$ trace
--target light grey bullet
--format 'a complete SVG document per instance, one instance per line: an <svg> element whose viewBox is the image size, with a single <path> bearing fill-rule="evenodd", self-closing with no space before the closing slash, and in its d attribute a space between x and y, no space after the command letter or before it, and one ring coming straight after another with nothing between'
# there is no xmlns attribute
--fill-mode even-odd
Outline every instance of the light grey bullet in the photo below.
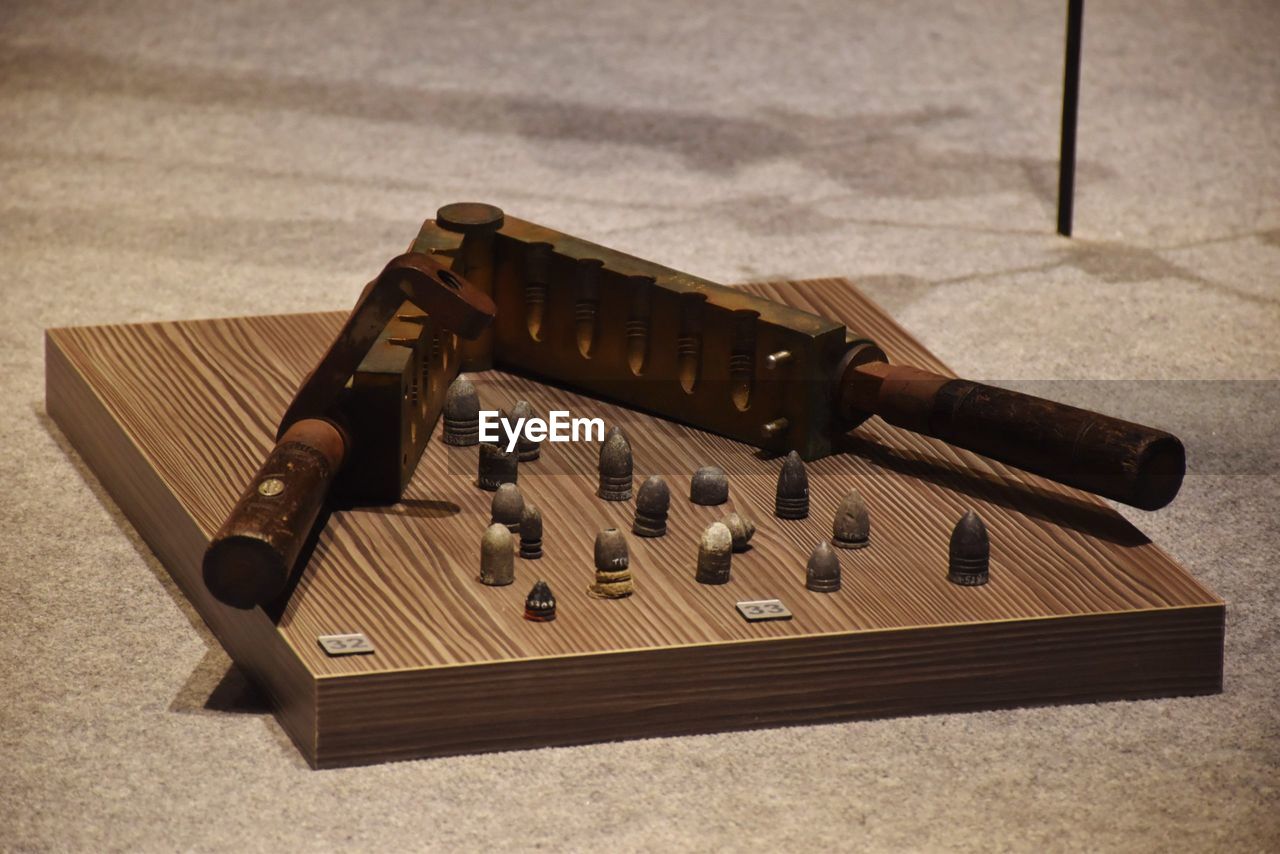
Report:
<svg viewBox="0 0 1280 854"><path fill-rule="evenodd" d="M728 527L720 522L714 522L705 529L699 544L696 575L696 581L703 584L724 584L730 580L732 555L732 535Z"/></svg>
<svg viewBox="0 0 1280 854"><path fill-rule="evenodd" d="M513 539L508 527L499 523L494 523L487 528L481 542L481 557L480 580L483 584L491 586L503 586L511 584L514 580L514 564Z"/></svg>

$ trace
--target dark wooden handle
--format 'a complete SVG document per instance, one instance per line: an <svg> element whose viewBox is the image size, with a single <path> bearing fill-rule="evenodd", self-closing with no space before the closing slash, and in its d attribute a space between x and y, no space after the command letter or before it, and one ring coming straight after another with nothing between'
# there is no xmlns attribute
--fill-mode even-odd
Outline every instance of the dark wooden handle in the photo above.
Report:
<svg viewBox="0 0 1280 854"><path fill-rule="evenodd" d="M345 456L345 444L336 427L321 419L302 419L291 426L266 459L207 548L203 560L203 576L206 586L219 600L234 607L248 609L271 602L285 590L298 557L327 498L330 485Z"/></svg>
<svg viewBox="0 0 1280 854"><path fill-rule="evenodd" d="M855 367L847 376L841 401L857 409L876 414L892 424L933 437L1036 474L1146 510L1155 510L1168 504L1178 492L1185 470L1185 452L1181 441L1167 432L1059 403L966 380L947 377L916 368L873 362Z"/></svg>

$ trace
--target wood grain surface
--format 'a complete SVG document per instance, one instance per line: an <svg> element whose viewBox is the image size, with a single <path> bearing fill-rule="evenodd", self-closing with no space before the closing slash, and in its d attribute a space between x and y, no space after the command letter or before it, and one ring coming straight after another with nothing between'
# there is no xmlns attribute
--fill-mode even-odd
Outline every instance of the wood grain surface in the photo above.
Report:
<svg viewBox="0 0 1280 854"><path fill-rule="evenodd" d="M652 473L665 476L673 492L669 533L658 540L629 536L634 505L595 498L596 443L543 444L541 460L520 465L520 491L544 513L544 559L516 562L516 584L490 589L475 579L491 494L475 487L477 450L431 442L401 505L334 512L274 629L260 610L241 616L213 601L200 587L199 554L270 447L277 419L344 317L328 313L54 330L48 333L48 409L229 650L295 718L285 725L313 764L326 765L440 753L905 712L1219 690L1224 605L1125 520L1097 499L872 420L849 435L846 452L808 464L812 513L804 522L774 519L771 506L780 462L729 440L496 371L473 375L485 408L506 408L526 398L540 414L556 408L622 425L634 448L636 486ZM756 293L834 318L877 340L893 359L947 374L947 368L845 281L750 285ZM804 563L850 487L861 490L872 515L872 548L839 552L844 582L838 594L813 594L804 588ZM734 556L731 583L713 588L693 581L698 536L704 526L734 509L756 520L751 550ZM991 583L965 588L946 581L947 541L955 521L970 507L982 516L992 537ZM637 595L614 602L589 598L594 534L607 525L627 531ZM730 502L714 509L687 500L692 471L712 463L730 473ZM539 577L549 582L560 603L555 623L532 623L521 618L524 595ZM781 598L796 616L788 622L746 623L732 606L741 599ZM360 631L373 640L377 654L329 658L315 637ZM647 710L638 723L610 724L611 716Z"/></svg>

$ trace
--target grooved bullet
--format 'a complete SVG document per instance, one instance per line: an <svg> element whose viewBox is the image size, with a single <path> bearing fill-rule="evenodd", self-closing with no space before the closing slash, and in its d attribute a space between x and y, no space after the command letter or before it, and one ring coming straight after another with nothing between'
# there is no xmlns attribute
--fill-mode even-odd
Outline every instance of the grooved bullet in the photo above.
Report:
<svg viewBox="0 0 1280 854"><path fill-rule="evenodd" d="M732 555L732 535L728 527L720 522L714 522L705 529L699 544L696 575L696 581L703 584L724 584L730 580Z"/></svg>
<svg viewBox="0 0 1280 854"><path fill-rule="evenodd" d="M536 622L548 622L554 620L556 616L556 601L547 583L542 580L537 580L526 598L524 615L525 619Z"/></svg>
<svg viewBox="0 0 1280 854"><path fill-rule="evenodd" d="M477 486L488 491L495 491L504 483L516 484L518 476L518 461L515 453L508 453L496 445L484 444L480 447L479 454Z"/></svg>
<svg viewBox="0 0 1280 854"><path fill-rule="evenodd" d="M516 452L519 462L528 462L539 459L540 454L540 442L529 439L527 429L521 429L517 438ZM524 419L526 423L535 415L530 402L521 399L514 404L508 417L513 425L520 419Z"/></svg>
<svg viewBox="0 0 1280 854"><path fill-rule="evenodd" d="M610 528L599 531L594 544L595 582L588 590L589 594L597 598L619 599L630 596L633 592L632 577L629 568L629 550L622 534L617 528Z"/></svg>
<svg viewBox="0 0 1280 854"><path fill-rule="evenodd" d="M792 450L784 460L777 483L775 506L775 514L779 519L797 520L807 518L809 511L809 492L807 474L802 460L797 452Z"/></svg>
<svg viewBox="0 0 1280 854"><path fill-rule="evenodd" d="M852 489L842 501L838 508L833 521L833 543L837 548L860 549L869 546L870 525L869 514L864 501L858 490Z"/></svg>
<svg viewBox="0 0 1280 854"><path fill-rule="evenodd" d="M518 532L524 508L524 501L518 487L515 483L501 483L495 492L491 504L491 523L499 523L505 525L513 534Z"/></svg>
<svg viewBox="0 0 1280 854"><path fill-rule="evenodd" d="M514 566L513 543L511 533L505 525L494 523L487 528L481 542L481 557L480 582L490 586L503 586L511 584L514 580Z"/></svg>
<svg viewBox="0 0 1280 854"><path fill-rule="evenodd" d="M841 586L840 566L838 558L833 548L827 541L823 540L818 543L812 552L807 564L806 573L806 587L811 591L823 593L832 593L838 591Z"/></svg>
<svg viewBox="0 0 1280 854"><path fill-rule="evenodd" d="M479 399L475 387L465 375L459 375L450 384L446 392L443 407L443 440L446 444L454 446L471 446L479 443Z"/></svg>
<svg viewBox="0 0 1280 854"><path fill-rule="evenodd" d="M646 479L636 494L636 507L632 533L645 537L660 537L666 534L670 500L669 489L664 479L655 475Z"/></svg>
<svg viewBox="0 0 1280 854"><path fill-rule="evenodd" d="M728 501L729 485L727 476L723 470L716 466L705 466L698 469L692 478L690 492L690 499L693 503L706 506L717 506Z"/></svg>
<svg viewBox="0 0 1280 854"><path fill-rule="evenodd" d="M956 525L950 538L948 579L955 584L966 586L979 586L987 583L989 579L989 540L985 525L976 513L969 509Z"/></svg>
<svg viewBox="0 0 1280 854"><path fill-rule="evenodd" d="M525 503L519 525L519 554L521 558L532 560L539 559L543 556L542 544L543 528L542 516L538 508L531 504Z"/></svg>
<svg viewBox="0 0 1280 854"><path fill-rule="evenodd" d="M611 501L626 501L632 497L633 458L630 444L620 427L614 426L609 431L600 449L599 466L599 485L597 494L600 498Z"/></svg>
<svg viewBox="0 0 1280 854"><path fill-rule="evenodd" d="M749 546L749 542L755 532L755 524L749 519L737 512L733 512L724 517L721 521L729 530L732 538L732 551L737 552L744 552Z"/></svg>

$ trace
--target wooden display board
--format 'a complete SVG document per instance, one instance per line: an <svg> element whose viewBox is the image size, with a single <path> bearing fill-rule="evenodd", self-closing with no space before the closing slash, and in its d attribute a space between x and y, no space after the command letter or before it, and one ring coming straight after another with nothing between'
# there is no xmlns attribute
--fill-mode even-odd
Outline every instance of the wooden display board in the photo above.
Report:
<svg viewBox="0 0 1280 854"><path fill-rule="evenodd" d="M284 406L340 325L341 313L323 313L50 330L47 335L47 410L160 559L227 651L268 693L282 725L312 765L326 767L424 756L893 715L1221 691L1225 605L1102 501L873 420L850 435L847 452L808 464L812 513L805 521L782 521L771 514L779 461L735 442L500 372L474 375L485 408L507 407L522 397L543 413L556 408L622 425L633 443L637 487L649 473L666 476L673 498L668 535L657 540L629 536L634 502L612 503L595 498L597 444L543 444L541 460L520 466L519 487L544 513L544 559L516 562L516 584L494 589L477 582L480 536L487 525L491 495L474 486L477 450L431 441L402 505L333 513L289 599L278 614L229 608L212 599L200 581L200 554L268 449ZM879 341L891 358L946 373L943 365L847 282L828 280L749 286L756 293L838 319ZM805 563L848 488L860 489L872 513L872 547L840 553L844 589L832 595L805 590ZM734 556L731 583L713 588L693 581L698 538L704 526L735 509L758 524L750 551ZM961 588L946 581L947 541L955 521L970 507L985 519L992 542L991 583ZM627 531L637 594L607 602L588 597L595 532L611 525ZM708 463L730 472L730 502L715 509L688 502L690 475ZM559 618L543 625L523 620L523 598L539 577L552 585ZM739 600L779 598L795 616L789 621L749 623L734 608ZM316 638L354 632L368 636L375 654L328 657Z"/></svg>

